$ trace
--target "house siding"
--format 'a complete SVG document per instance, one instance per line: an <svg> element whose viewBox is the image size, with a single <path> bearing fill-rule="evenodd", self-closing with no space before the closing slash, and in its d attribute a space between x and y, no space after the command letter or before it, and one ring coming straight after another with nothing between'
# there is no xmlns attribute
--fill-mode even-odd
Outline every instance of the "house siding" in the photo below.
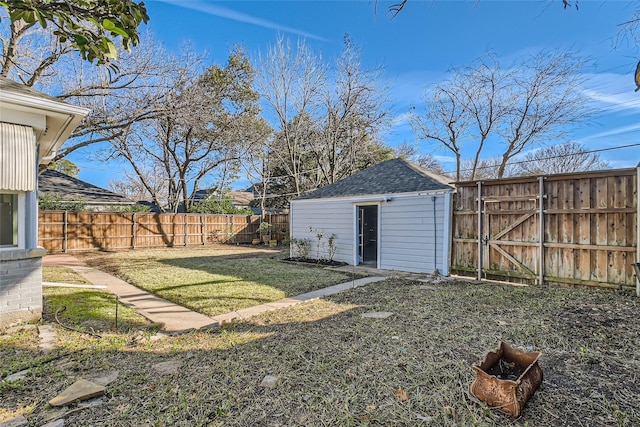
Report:
<svg viewBox="0 0 640 427"><path fill-rule="evenodd" d="M20 250L0 251L0 327L7 327L14 323L32 320L40 318L43 304L42 295L42 260L43 250Z"/></svg>

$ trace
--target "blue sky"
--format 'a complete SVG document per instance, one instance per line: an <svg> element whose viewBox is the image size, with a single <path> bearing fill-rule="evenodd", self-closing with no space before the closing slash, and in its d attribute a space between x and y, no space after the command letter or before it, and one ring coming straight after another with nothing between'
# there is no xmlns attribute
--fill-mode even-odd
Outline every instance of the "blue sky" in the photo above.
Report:
<svg viewBox="0 0 640 427"><path fill-rule="evenodd" d="M229 52L235 45L241 45L250 57L264 51L281 35L294 41L303 37L308 45L327 60L335 58L343 47L342 40L346 32L362 49L362 63L365 68L384 67L384 79L391 89L391 103L396 125L384 138L389 146L416 141L405 118L409 107L420 103L425 87L444 80L450 68L468 65L488 51L494 52L504 65L542 49L570 49L591 59L594 65L586 70L588 81L585 90L593 100L594 119L572 134L572 140L583 143L590 149L605 150L599 154L615 168L634 167L640 160L640 147L614 149L625 145L640 144L640 92L634 92L633 74L640 55L640 49L627 40L616 42L620 24L631 18L639 3L626 1L579 1L579 9L563 9L561 0L519 1L489 1L409 0L403 11L393 19L387 14L387 7L395 1L352 0L309 1L305 0L274 1L146 0L150 19L148 27L169 50L176 50L185 41L190 41L195 50L207 52L211 63L225 63ZM80 178L105 188L110 179L123 177L115 168L109 173L78 157L70 159L81 165ZM423 142L419 149L424 153L432 153L443 161L447 170L454 169L454 163L447 163L449 154Z"/></svg>

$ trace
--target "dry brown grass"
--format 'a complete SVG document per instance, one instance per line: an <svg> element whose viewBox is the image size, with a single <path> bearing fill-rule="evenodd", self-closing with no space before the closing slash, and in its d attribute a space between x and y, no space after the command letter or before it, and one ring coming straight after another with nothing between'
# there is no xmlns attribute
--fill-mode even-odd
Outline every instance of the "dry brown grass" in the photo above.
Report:
<svg viewBox="0 0 640 427"><path fill-rule="evenodd" d="M40 425L51 411L46 402L81 376L118 370L119 378L109 386L102 404L88 409L67 408L66 425L120 426L143 425L210 426L415 426L640 426L640 329L637 324L640 300L634 296L604 290L525 287L460 282L435 285L436 290L424 289L422 283L399 279L391 279L327 298L266 314L210 332L203 331L152 341L147 333L132 333L105 337L102 341L59 330L61 350L72 348L77 352L53 361L36 364L26 379L14 384L0 383L0 400L7 413L26 412L30 425ZM469 366L495 347L500 339L518 347L540 350L544 380L518 420L472 399L467 389L474 376ZM151 365L166 360L178 360L182 367L174 375L159 375ZM0 335L0 346L13 345L15 350L37 355L29 338L22 335L20 345ZM372 311L390 311L396 314L385 320L363 318L361 314ZM274 389L259 387L265 374L279 377Z"/></svg>

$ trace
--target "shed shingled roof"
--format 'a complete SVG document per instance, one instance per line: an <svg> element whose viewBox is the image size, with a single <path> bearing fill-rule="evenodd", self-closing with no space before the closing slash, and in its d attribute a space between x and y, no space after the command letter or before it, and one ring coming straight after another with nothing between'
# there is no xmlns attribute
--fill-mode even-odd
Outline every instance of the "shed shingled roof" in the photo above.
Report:
<svg viewBox="0 0 640 427"><path fill-rule="evenodd" d="M445 177L435 174L412 163L403 159L397 158L382 162L365 170L297 198L297 200L369 195L407 193L425 191L452 190L453 186L448 184L449 180Z"/></svg>
<svg viewBox="0 0 640 427"><path fill-rule="evenodd" d="M102 204L106 205L115 204L134 204L135 202L125 197L110 191L54 170L46 170L38 175L38 189L41 194L58 194L62 200L69 201L81 201L91 204Z"/></svg>

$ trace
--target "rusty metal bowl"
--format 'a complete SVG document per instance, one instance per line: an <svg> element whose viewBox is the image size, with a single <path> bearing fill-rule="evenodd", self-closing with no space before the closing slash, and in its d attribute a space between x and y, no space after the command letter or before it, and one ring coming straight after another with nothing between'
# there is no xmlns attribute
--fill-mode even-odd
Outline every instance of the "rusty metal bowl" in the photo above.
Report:
<svg viewBox="0 0 640 427"><path fill-rule="evenodd" d="M516 349L504 342L500 341L497 350L488 352L479 364L474 364L470 367L475 371L476 376L470 386L470 391L473 396L490 405L510 414L515 417L519 416L526 403L534 393L542 382L543 376L542 370L538 363L541 353L536 351L526 352Z"/></svg>

